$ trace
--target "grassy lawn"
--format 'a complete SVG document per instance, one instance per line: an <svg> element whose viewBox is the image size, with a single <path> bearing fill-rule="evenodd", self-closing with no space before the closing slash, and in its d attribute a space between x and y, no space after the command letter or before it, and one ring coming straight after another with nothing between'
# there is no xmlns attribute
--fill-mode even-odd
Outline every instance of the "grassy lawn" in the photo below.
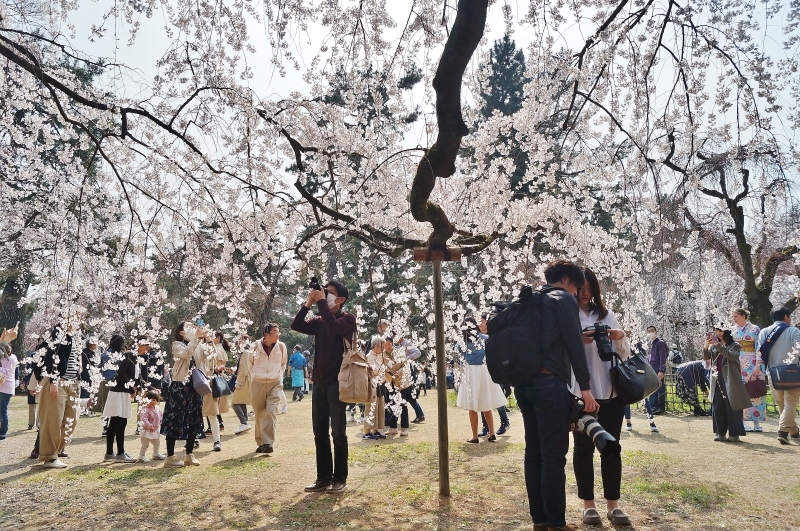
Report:
<svg viewBox="0 0 800 531"><path fill-rule="evenodd" d="M81 417L75 439L68 447L67 470L44 470L26 458L36 433L24 430L27 419L24 400L12 400L11 430L0 455L0 512L6 529L296 529L481 529L531 529L524 479L524 434L518 409L511 412L512 429L495 444L468 445L463 442L469 435L467 413L448 406L451 497L439 497L435 393L420 399L428 422L412 426L410 437L391 437L383 441L364 441L358 438L360 425L348 424L350 474L346 491L340 495L303 493L302 486L314 480L315 464L310 422L310 400L290 405L290 412L280 417L274 455L256 457L252 432L234 436L235 416L226 416L222 453L212 453L207 439L195 454L202 463L201 467L166 469L158 462L131 465L102 463L105 441L99 437L99 418ZM789 474L779 487L765 490L783 470L796 470L799 447L781 448L770 432L738 445L711 442L709 419L659 417L660 434L649 434L643 417L634 416L635 431L623 434L623 505L639 530L756 529L789 529L787 522L800 522L796 501L800 495L800 478ZM582 526L569 455L567 470L567 521L580 529L600 529ZM138 439L131 435L125 440L128 453L138 454ZM597 464L596 495L603 494ZM758 504L749 502L758 491Z"/></svg>

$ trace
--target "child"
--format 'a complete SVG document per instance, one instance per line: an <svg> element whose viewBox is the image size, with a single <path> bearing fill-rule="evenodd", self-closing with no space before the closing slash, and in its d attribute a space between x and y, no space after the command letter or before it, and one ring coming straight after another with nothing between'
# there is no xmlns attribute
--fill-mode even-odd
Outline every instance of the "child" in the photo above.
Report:
<svg viewBox="0 0 800 531"><path fill-rule="evenodd" d="M162 412L158 406L161 399L160 393L155 390L151 390L146 393L146 397L149 401L139 412L141 446L138 461L144 463L151 462L145 455L148 447L151 443L153 447L153 452L152 457L156 460L163 460L167 457L163 454L159 453L160 439L160 432L162 417Z"/></svg>

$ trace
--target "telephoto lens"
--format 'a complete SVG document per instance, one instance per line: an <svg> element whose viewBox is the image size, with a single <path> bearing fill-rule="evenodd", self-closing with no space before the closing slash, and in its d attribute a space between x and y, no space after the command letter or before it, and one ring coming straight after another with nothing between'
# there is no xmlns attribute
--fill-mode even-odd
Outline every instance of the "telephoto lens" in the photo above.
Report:
<svg viewBox="0 0 800 531"><path fill-rule="evenodd" d="M572 415L572 422L576 426L578 431L582 432L592 439L595 446L602 456L607 456L617 454L621 451L621 447L618 441L603 428L594 416L585 412L583 399L576 399Z"/></svg>

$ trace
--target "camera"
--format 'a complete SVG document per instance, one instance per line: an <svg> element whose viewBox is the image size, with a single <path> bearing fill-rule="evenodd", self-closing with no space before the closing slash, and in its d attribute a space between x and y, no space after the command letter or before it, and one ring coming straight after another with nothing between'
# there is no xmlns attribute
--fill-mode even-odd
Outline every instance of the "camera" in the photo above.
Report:
<svg viewBox="0 0 800 531"><path fill-rule="evenodd" d="M317 278L318 277L311 277L310 281L309 282L308 287L315 290L323 291L326 296L328 295L328 291L327 289L322 287L319 282Z"/></svg>
<svg viewBox="0 0 800 531"><path fill-rule="evenodd" d="M620 443L600 425L595 416L585 412L585 405L582 399L576 399L574 404L570 422L580 431L587 435L593 442L595 446L602 456L618 454L621 450Z"/></svg>
<svg viewBox="0 0 800 531"><path fill-rule="evenodd" d="M608 331L612 328L602 323L596 322L593 327L588 327L582 330L585 332L593 332L594 341L595 341L600 359L607 362L612 361L615 355L615 351L610 339L609 340Z"/></svg>

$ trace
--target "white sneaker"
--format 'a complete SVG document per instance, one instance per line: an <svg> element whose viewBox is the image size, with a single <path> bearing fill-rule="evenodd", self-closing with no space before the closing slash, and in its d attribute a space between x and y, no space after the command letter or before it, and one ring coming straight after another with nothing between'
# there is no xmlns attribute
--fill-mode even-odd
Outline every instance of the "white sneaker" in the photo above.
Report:
<svg viewBox="0 0 800 531"><path fill-rule="evenodd" d="M164 460L166 459L166 455L161 453L157 453L152 455L152 459L155 460Z"/></svg>
<svg viewBox="0 0 800 531"><path fill-rule="evenodd" d="M387 435L396 435L398 432L398 430L394 428L390 428L387 432Z"/></svg>
<svg viewBox="0 0 800 531"><path fill-rule="evenodd" d="M167 467L182 467L185 465L184 464L177 456L173 455L174 456L167 456L165 460L164 466Z"/></svg>
<svg viewBox="0 0 800 531"><path fill-rule="evenodd" d="M43 468L66 468L67 466L66 464L62 462L57 458L51 461L47 461L43 464Z"/></svg>
<svg viewBox="0 0 800 531"><path fill-rule="evenodd" d="M152 461L145 456L139 456L139 459L138 457L137 462L146 463L150 463L148 462Z"/></svg>
<svg viewBox="0 0 800 531"><path fill-rule="evenodd" d="M633 428L632 423L627 423L626 426L626 431L632 431Z"/></svg>
<svg viewBox="0 0 800 531"><path fill-rule="evenodd" d="M409 433L408 429L401 429L400 432L400 436L408 436L409 434Z"/></svg>
<svg viewBox="0 0 800 531"><path fill-rule="evenodd" d="M650 426L650 431L654 433L658 433L659 431L657 427L654 423L651 423Z"/></svg>
<svg viewBox="0 0 800 531"><path fill-rule="evenodd" d="M284 414L288 412L288 406L287 406L281 409L280 414Z"/></svg>
<svg viewBox="0 0 800 531"><path fill-rule="evenodd" d="M348 417L348 422L355 422L355 418L354 413L351 412Z"/></svg>
<svg viewBox="0 0 800 531"><path fill-rule="evenodd" d="M248 424L240 424L236 430L235 430L234 434L240 434L247 431L251 429L251 426Z"/></svg>
<svg viewBox="0 0 800 531"><path fill-rule="evenodd" d="M360 417L355 420L356 425L357 424L363 424L364 420L364 418L362 417Z"/></svg>
<svg viewBox="0 0 800 531"><path fill-rule="evenodd" d="M200 462L192 455L194 454L186 454L184 461L184 465L187 466L200 466Z"/></svg>

